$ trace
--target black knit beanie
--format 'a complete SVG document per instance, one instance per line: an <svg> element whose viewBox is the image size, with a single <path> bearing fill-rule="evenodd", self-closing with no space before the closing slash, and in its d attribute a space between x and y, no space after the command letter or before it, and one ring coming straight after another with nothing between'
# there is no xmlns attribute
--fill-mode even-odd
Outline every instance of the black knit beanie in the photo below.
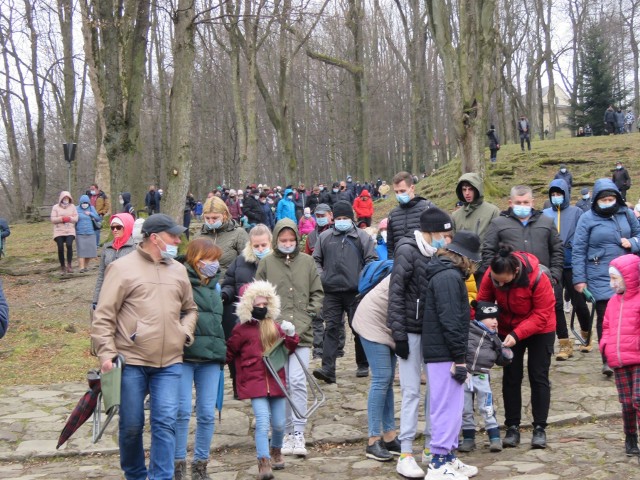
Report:
<svg viewBox="0 0 640 480"><path fill-rule="evenodd" d="M431 207L423 212L420 217L420 230L423 232L440 232L451 231L453 227L451 219L447 213L436 207Z"/></svg>
<svg viewBox="0 0 640 480"><path fill-rule="evenodd" d="M348 202L342 200L337 202L333 206L333 215L336 220L339 217L344 216L354 220L354 213L352 207Z"/></svg>

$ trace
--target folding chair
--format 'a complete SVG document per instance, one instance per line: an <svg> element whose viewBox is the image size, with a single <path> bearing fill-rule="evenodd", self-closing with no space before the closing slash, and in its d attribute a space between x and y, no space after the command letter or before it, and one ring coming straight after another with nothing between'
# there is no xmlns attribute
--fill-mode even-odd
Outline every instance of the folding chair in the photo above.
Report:
<svg viewBox="0 0 640 480"><path fill-rule="evenodd" d="M101 391L99 395L96 408L93 417L93 442L97 444L113 417L118 413L121 400L121 388L122 370L125 365L124 355L118 354L114 361L113 368L109 371L101 374ZM102 402L104 402L104 410L107 415L106 419L102 425Z"/></svg>
<svg viewBox="0 0 640 480"><path fill-rule="evenodd" d="M299 418L308 418L324 403L326 399L325 395L320 388L315 378L308 371L297 352L293 352L297 359L306 377L310 393L313 398L313 403L308 407L306 415L302 414L295 405L291 398L289 393L283 384L278 374L281 369L285 367L289 357L289 352L284 343L284 339L281 337L271 349L264 353L263 357L263 361L270 373L284 393L295 415Z"/></svg>
<svg viewBox="0 0 640 480"><path fill-rule="evenodd" d="M576 317L576 313L575 308L572 309L571 320L570 324L571 330L575 337L581 345L585 346L589 344L592 336L593 322L596 311L595 306L595 299L589 290L586 288L582 290L585 300L589 303L591 303L590 322L590 327L587 334L587 338L583 338L581 333L581 329L576 329L575 323Z"/></svg>

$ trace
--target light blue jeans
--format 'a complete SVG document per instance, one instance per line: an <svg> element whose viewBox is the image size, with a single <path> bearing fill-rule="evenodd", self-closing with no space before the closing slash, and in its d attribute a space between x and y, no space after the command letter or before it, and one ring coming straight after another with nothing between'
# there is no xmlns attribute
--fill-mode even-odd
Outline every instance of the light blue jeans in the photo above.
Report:
<svg viewBox="0 0 640 480"><path fill-rule="evenodd" d="M269 440L268 436L270 426L272 431L271 446L275 448L281 448L283 441L285 425L285 407L286 399L283 397L260 397L251 399L252 407L256 418L255 433L255 441L258 459L263 458L270 458L269 445Z"/></svg>
<svg viewBox="0 0 640 480"><path fill-rule="evenodd" d="M220 377L221 365L217 363L208 363L184 362L180 385L179 404L176 427L176 437L175 460L186 460L189 426L192 410L192 390L195 383L196 395L196 422L194 453L193 460L208 460L214 431L215 405L218 389L218 384Z"/></svg>
<svg viewBox="0 0 640 480"><path fill-rule="evenodd" d="M368 399L368 437L379 436L396 428L394 416L394 396L393 385L395 373L396 357L390 347L383 344L370 341L361 336L361 342L367 358L371 372L371 378Z"/></svg>
<svg viewBox="0 0 640 480"><path fill-rule="evenodd" d="M178 363L161 368L128 365L122 370L121 393L121 402L119 414L119 436L120 464L127 480L172 480L174 472L175 431L179 397L178 393L183 364ZM148 472L145 466L145 456L143 444L144 412L144 400L147 393L150 393L150 414L151 436L150 458Z"/></svg>

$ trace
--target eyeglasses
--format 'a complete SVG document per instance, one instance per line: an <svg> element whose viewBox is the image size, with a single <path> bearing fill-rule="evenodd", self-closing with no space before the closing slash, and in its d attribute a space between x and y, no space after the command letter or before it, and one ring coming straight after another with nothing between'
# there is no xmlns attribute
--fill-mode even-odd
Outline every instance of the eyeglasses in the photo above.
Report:
<svg viewBox="0 0 640 480"><path fill-rule="evenodd" d="M111 228L110 226L111 230L115 230L118 231L123 229L123 226L119 225L112 225Z"/></svg>

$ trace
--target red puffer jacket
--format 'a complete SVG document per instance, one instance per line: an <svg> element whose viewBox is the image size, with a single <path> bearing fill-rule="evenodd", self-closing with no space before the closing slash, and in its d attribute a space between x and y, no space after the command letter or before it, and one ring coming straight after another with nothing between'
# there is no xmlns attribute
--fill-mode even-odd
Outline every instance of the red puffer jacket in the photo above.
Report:
<svg viewBox="0 0 640 480"><path fill-rule="evenodd" d="M600 341L600 347L611 367L618 367L640 364L640 257L632 254L627 254L612 260L609 264L619 270L625 283L625 292L621 294L614 294L609 301L604 316L602 337Z"/></svg>
<svg viewBox="0 0 640 480"><path fill-rule="evenodd" d="M353 208L358 218L369 218L373 216L374 210L373 202L371 199L369 192L366 189L361 192L360 196L355 199L353 204Z"/></svg>
<svg viewBox="0 0 640 480"><path fill-rule="evenodd" d="M242 400L269 396L274 397L285 397L284 393L268 371L262 359L263 352L258 321L250 320L235 326L230 337L227 342L227 364L235 360L236 372L236 381L238 397ZM278 324L275 323L281 337L285 338L285 345L290 352L294 351L299 341L297 333L292 337L286 336ZM278 371L282 383L286 388L285 369Z"/></svg>
<svg viewBox="0 0 640 480"><path fill-rule="evenodd" d="M522 340L533 335L552 332L556 330L555 309L555 299L551 283L547 275L541 273L534 291L533 286L539 273L539 261L535 255L524 252L514 252L521 264L520 273L506 289L497 288L494 284L490 275L491 269L487 270L482 280L476 301L496 302L501 310L498 325L499 334L503 336L510 334L518 340Z"/></svg>

